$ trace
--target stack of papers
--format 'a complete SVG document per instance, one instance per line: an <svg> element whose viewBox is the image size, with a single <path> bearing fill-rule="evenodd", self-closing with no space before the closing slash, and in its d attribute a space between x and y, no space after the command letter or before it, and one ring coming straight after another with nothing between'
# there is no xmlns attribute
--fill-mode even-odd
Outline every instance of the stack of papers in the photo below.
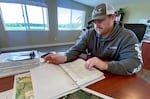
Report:
<svg viewBox="0 0 150 99"><path fill-rule="evenodd" d="M0 78L16 74L29 71L31 69L35 67L40 66L40 61L39 56L37 52L38 51L23 51L19 52L14 52L4 53L0 54Z"/></svg>

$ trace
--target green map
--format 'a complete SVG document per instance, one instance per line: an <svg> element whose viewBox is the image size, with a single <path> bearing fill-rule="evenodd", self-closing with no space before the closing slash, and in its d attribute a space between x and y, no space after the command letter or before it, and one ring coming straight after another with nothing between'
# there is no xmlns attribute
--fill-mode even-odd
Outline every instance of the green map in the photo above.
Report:
<svg viewBox="0 0 150 99"><path fill-rule="evenodd" d="M16 99L34 99L33 93L33 89L32 84L31 77L29 73L24 73L26 74L22 74L15 76L15 85L14 83L15 87L14 85L15 91L14 95L16 96L14 96L15 98Z"/></svg>
<svg viewBox="0 0 150 99"><path fill-rule="evenodd" d="M104 99L102 98L97 96L87 92L86 92L82 90L78 90L80 91L77 91L73 93L60 98L58 99Z"/></svg>

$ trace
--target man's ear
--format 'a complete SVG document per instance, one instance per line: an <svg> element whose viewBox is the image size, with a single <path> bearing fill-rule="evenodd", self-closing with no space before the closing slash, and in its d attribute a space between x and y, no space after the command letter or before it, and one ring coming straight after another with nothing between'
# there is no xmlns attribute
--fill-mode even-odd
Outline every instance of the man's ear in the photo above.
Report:
<svg viewBox="0 0 150 99"><path fill-rule="evenodd" d="M116 15L114 14L112 14L111 17L113 21L115 21Z"/></svg>

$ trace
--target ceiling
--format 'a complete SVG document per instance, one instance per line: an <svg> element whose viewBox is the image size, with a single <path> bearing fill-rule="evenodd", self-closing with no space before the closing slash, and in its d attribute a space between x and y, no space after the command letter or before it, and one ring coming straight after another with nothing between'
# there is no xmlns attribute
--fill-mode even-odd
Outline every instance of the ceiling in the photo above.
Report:
<svg viewBox="0 0 150 99"><path fill-rule="evenodd" d="M112 4L114 6L120 6L129 4L133 3L137 3L142 2L140 3L146 2L150 2L150 0L73 0L75 1L86 5L94 7L95 6L101 3L107 3L105 2Z"/></svg>

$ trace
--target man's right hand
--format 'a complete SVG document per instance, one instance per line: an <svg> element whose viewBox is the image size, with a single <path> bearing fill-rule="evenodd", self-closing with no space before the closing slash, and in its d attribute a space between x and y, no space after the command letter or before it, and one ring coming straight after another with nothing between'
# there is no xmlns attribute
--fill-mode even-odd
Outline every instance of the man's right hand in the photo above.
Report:
<svg viewBox="0 0 150 99"><path fill-rule="evenodd" d="M57 53L55 54L50 54L44 57L44 62L46 63L57 64L55 65L61 64L67 61L67 57L63 55Z"/></svg>

